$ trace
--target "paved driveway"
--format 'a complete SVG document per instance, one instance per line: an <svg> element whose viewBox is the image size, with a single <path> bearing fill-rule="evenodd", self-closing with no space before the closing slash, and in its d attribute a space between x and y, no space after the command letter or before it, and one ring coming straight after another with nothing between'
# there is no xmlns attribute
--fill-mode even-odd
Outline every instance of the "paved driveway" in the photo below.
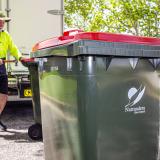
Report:
<svg viewBox="0 0 160 160"><path fill-rule="evenodd" d="M3 116L3 120L8 127L7 132L5 132L0 129L0 160L44 160L43 144L42 141L38 142L31 140L28 136L28 127L34 123L33 117L32 108L30 104L24 106L23 102L22 104L15 104L7 106L7 107L4 112Z"/></svg>

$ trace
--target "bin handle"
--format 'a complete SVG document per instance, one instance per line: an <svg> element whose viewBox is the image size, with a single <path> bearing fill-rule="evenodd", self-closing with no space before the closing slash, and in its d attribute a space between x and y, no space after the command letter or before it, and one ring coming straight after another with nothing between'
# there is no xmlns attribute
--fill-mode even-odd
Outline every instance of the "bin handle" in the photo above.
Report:
<svg viewBox="0 0 160 160"><path fill-rule="evenodd" d="M34 58L26 58L21 61L25 63L26 62L34 62Z"/></svg>
<svg viewBox="0 0 160 160"><path fill-rule="evenodd" d="M17 60L3 60L3 63L8 63L17 62Z"/></svg>
<svg viewBox="0 0 160 160"><path fill-rule="evenodd" d="M23 60L21 61L23 62L34 62L34 59L32 58L27 58ZM17 62L17 60L3 60L3 63L8 63Z"/></svg>
<svg viewBox="0 0 160 160"><path fill-rule="evenodd" d="M78 33L83 32L85 31L78 29L72 29L74 30L65 31L63 34L63 36L72 36Z"/></svg>

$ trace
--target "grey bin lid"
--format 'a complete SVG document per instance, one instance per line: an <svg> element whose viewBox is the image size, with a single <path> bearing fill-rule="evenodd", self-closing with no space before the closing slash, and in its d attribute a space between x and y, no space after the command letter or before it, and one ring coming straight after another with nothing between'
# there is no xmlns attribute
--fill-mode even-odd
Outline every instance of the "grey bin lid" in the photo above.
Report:
<svg viewBox="0 0 160 160"><path fill-rule="evenodd" d="M31 57L33 58L38 57L59 56L66 56L68 57L84 55L110 56L135 57L142 57L159 58L160 56L160 40L159 38L147 37L141 37L128 35L118 34L107 33L95 32L87 32L79 31L78 29L78 32L73 35L69 33L74 33L70 31L64 33L64 35L59 37L49 39L36 44L33 48L33 52L31 53Z"/></svg>

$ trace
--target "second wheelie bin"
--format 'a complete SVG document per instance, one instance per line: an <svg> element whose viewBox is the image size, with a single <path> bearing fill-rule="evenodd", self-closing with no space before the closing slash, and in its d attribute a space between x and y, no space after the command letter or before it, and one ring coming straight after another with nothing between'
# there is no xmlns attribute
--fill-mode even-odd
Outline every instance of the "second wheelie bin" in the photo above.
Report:
<svg viewBox="0 0 160 160"><path fill-rule="evenodd" d="M38 64L38 63L33 61L33 59L26 59L23 61L22 62L25 67L28 67L30 75L31 86L32 94L32 100L33 112L35 124L31 125L28 129L28 134L31 139L36 140L41 140L42 138L42 127L41 116L40 99L39 81Z"/></svg>
<svg viewBox="0 0 160 160"><path fill-rule="evenodd" d="M139 37L127 35L116 34L96 32L79 32L74 34L69 31L62 36L49 39L36 44L31 55L34 58L38 59L39 65L38 64L42 118L42 123L45 157L46 160L134 160L157 160L159 157L159 126L160 120L159 116L160 88L160 39L156 38Z"/></svg>

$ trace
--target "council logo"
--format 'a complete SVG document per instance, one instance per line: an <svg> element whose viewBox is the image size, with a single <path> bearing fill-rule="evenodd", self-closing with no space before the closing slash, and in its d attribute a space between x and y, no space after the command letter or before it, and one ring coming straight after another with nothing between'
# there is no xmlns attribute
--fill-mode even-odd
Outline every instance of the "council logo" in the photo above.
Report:
<svg viewBox="0 0 160 160"><path fill-rule="evenodd" d="M125 112L133 112L135 114L141 113L145 113L145 107L143 106L137 105L138 101L139 103L141 99L142 99L145 92L146 87L142 85L140 85L140 87L138 89L134 87L130 88L128 92L128 102L126 106L125 104Z"/></svg>

